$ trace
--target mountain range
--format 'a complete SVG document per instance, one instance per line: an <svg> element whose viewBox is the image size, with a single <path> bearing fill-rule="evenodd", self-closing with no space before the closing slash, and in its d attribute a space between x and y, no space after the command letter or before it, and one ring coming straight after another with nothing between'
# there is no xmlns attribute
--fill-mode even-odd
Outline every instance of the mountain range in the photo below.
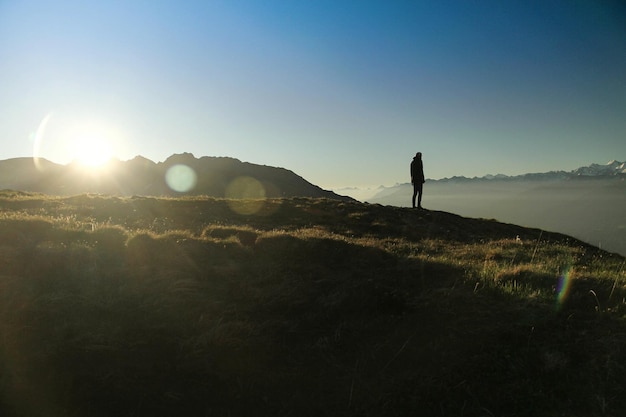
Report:
<svg viewBox="0 0 626 417"><path fill-rule="evenodd" d="M342 196L314 185L287 169L249 163L234 158L205 156L198 158L189 153L171 155L165 161L156 163L139 155L129 161L112 160L100 168L89 168L76 162L65 165L60 165L44 159L24 158L16 158L0 161L0 189L9 189L42 193L54 195L70 195L84 193L93 193L124 196L139 195L163 196L200 195L235 198L290 197L302 197L327 198L353 202L351 197Z"/></svg>
<svg viewBox="0 0 626 417"><path fill-rule="evenodd" d="M477 177L469 178L462 176L457 176L449 178L444 178L440 180L430 180L434 181L448 182L452 181L461 182L465 181L496 180L514 181L537 180L563 180L586 179L593 177L598 177L602 178L609 177L616 177L626 179L626 162L621 162L616 160L612 160L606 164L599 164L593 163L588 166L580 167L571 171L553 171L542 173L530 173L513 176L509 176L502 174L493 175L489 174L482 177Z"/></svg>

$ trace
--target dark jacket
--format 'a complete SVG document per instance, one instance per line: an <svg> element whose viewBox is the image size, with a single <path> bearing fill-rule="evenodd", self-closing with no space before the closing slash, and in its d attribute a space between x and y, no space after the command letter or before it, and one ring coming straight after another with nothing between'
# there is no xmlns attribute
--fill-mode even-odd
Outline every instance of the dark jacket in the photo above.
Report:
<svg viewBox="0 0 626 417"><path fill-rule="evenodd" d="M421 159L416 156L411 163L410 167L411 175L411 182L414 184L420 184L425 182L425 179L423 169L423 164Z"/></svg>

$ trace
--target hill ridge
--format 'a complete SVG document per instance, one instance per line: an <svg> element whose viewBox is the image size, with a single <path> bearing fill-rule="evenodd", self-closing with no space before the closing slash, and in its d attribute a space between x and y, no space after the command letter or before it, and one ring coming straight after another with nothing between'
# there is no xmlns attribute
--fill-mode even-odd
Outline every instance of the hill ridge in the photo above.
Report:
<svg viewBox="0 0 626 417"><path fill-rule="evenodd" d="M156 163L139 155L127 161L115 159L98 168L88 168L77 162L61 165L39 158L14 158L0 161L0 189L11 189L44 193L52 195L68 195L86 193L96 193L121 196L138 195L166 196L203 195L218 197L243 198L252 197L321 197L348 201L352 199L321 188L311 183L288 169L255 164L228 157L215 157L203 156L197 159L191 152L170 155L166 160Z"/></svg>

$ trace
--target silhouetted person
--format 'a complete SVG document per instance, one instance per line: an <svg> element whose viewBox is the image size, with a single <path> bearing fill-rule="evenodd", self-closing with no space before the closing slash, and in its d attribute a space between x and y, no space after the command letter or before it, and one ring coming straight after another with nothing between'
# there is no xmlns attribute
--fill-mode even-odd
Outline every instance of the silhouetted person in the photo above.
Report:
<svg viewBox="0 0 626 417"><path fill-rule="evenodd" d="M421 203L423 187L425 180L423 169L422 156L422 152L417 152L410 165L411 181L413 185L413 189L412 206L414 209L416 206L416 195L417 197L417 208L422 209Z"/></svg>

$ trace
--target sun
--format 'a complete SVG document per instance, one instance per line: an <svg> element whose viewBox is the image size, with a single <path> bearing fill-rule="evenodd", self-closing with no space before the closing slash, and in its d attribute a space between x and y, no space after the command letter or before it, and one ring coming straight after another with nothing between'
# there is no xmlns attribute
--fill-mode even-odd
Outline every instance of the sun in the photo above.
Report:
<svg viewBox="0 0 626 417"><path fill-rule="evenodd" d="M105 164L113 158L113 150L110 141L106 139L106 137L96 133L85 133L76 136L72 142L70 152L73 156L73 159L83 165L90 167L99 167Z"/></svg>
<svg viewBox="0 0 626 417"><path fill-rule="evenodd" d="M102 117L97 118L92 116L84 117L78 114L53 112L45 116L34 135L33 154L38 169L44 169L38 164L39 159L46 159L61 164L70 164L81 167L94 172L103 172L112 167L111 160L116 160L128 154L129 137L127 132L112 120Z"/></svg>

